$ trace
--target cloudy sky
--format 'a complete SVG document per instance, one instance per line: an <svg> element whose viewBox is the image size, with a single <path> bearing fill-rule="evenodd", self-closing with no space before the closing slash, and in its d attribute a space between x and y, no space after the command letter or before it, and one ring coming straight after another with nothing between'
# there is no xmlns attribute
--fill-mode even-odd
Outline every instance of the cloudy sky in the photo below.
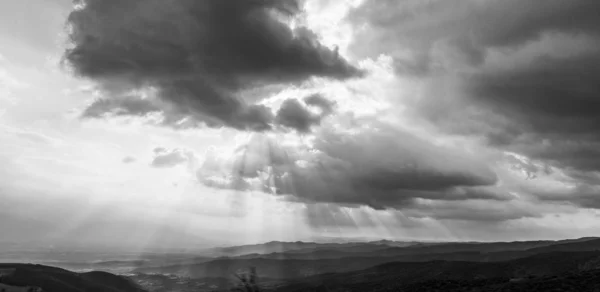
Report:
<svg viewBox="0 0 600 292"><path fill-rule="evenodd" d="M377 238L431 240L529 240L600 235L600 39L599 0L546 0L543 6L535 0L211 0L30 0L0 2L0 227L2 244L21 243L49 245L74 244L103 247L142 248L164 246L182 247L280 240L309 240L322 237Z"/></svg>

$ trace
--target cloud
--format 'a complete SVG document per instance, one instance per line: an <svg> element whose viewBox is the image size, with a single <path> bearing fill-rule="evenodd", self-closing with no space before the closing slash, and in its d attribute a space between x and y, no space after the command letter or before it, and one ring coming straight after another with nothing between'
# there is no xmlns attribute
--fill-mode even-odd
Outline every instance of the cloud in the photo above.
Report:
<svg viewBox="0 0 600 292"><path fill-rule="evenodd" d="M162 147L158 147L153 150L155 155L151 163L151 166L157 168L168 168L177 166L186 163L191 162L194 158L194 153L190 151L179 149L168 150Z"/></svg>
<svg viewBox="0 0 600 292"><path fill-rule="evenodd" d="M466 81L468 93L472 101L481 107L502 116L510 117L511 122L491 136L490 133L482 133L489 136L490 144L504 146L534 158L546 160L562 167L570 167L583 170L600 170L600 151L597 150L600 145L600 136L598 132L600 125L600 119L597 114L600 110L598 98L600 90L597 80L600 75L600 50L591 54L578 55L564 59L544 57L539 57L529 64L496 72L485 72L478 74Z"/></svg>
<svg viewBox="0 0 600 292"><path fill-rule="evenodd" d="M556 204L575 206L580 208L595 209L600 209L600 179L600 172L582 171L578 170L553 168L553 173L544 175L542 174L533 180L528 180L526 184L521 184L518 192L531 194L533 198L542 202Z"/></svg>
<svg viewBox="0 0 600 292"><path fill-rule="evenodd" d="M118 116L122 115L125 116L143 116L152 113L161 111L160 107L154 104L150 101L133 97L128 97L119 99L111 98L100 98L95 100L86 108L82 114L83 117L92 118L99 118L108 114Z"/></svg>
<svg viewBox="0 0 600 292"><path fill-rule="evenodd" d="M600 93L600 88L596 81L600 74L600 50L591 50L587 52L578 52L564 56L532 55L526 62L483 68L469 74L460 74L449 77L454 81L448 82L433 78L429 82L430 89L414 106L415 111L445 131L456 134L480 137L491 147L519 154L556 167L585 171L600 171L600 136L598 132L600 121L597 115L600 109L597 97Z"/></svg>
<svg viewBox="0 0 600 292"><path fill-rule="evenodd" d="M122 160L123 163L128 164L135 162L137 160L133 157L129 156L125 157Z"/></svg>
<svg viewBox="0 0 600 292"><path fill-rule="evenodd" d="M51 136L48 135L39 131L35 131L24 128L18 128L2 125L0 123L0 134L5 133L28 142L38 145L56 146L65 144L65 141L57 137Z"/></svg>
<svg viewBox="0 0 600 292"><path fill-rule="evenodd" d="M492 0L482 1L474 0L428 1L408 0L404 1L382 0L366 0L346 17L356 28L356 36L351 49L360 56L374 56L384 53L394 56L398 73L415 76L426 76L435 71L448 69L455 70L462 64L468 66L481 64L489 48L514 48L539 39L545 34L558 32L574 35L600 35L600 21L594 14L594 10L600 9L600 4L587 0L576 0L572 1L550 0L541 5L535 1L503 0ZM452 61L450 66L445 62Z"/></svg>
<svg viewBox="0 0 600 292"><path fill-rule="evenodd" d="M558 202L569 203L576 206L593 209L600 209L600 189L599 185L579 184L574 187L552 190L543 190L535 193L542 201L551 202Z"/></svg>
<svg viewBox="0 0 600 292"><path fill-rule="evenodd" d="M520 179L500 178L506 190L510 180L510 188L525 197L532 196L546 202L567 203L586 208L599 207L597 196L600 180L594 179L600 171L600 121L598 117L600 89L597 81L600 76L600 19L591 12L600 8L600 2L584 0L566 1L548 1L541 5L535 1L501 0L411 1L372 0L365 1L348 15L347 19L355 28L355 37L350 49L359 57L370 57L385 53L393 58L398 78L417 77L421 85L418 96L402 101L409 109L412 116L435 127L439 132L478 139L490 151L498 151L509 160L508 167L522 174Z"/></svg>
<svg viewBox="0 0 600 292"><path fill-rule="evenodd" d="M315 107L319 109L320 110L319 114L322 116L326 116L330 114L334 111L335 103L331 101L319 94L314 94L305 98L304 101L307 105Z"/></svg>
<svg viewBox="0 0 600 292"><path fill-rule="evenodd" d="M306 108L296 99L289 99L284 101L281 106L277 113L276 118L276 122L280 125L291 128L295 129L299 132L309 132L312 125L319 122L319 119L314 119L312 113Z"/></svg>
<svg viewBox="0 0 600 292"><path fill-rule="evenodd" d="M290 160L289 155L285 149L278 147L276 142L263 135L253 135L247 143L237 148L231 153L214 149L208 150L204 157L204 161L196 172L197 177L199 181L208 186L220 189L231 189L241 191L260 190L264 190L265 170L273 165L282 166L288 164Z"/></svg>
<svg viewBox="0 0 600 292"><path fill-rule="evenodd" d="M542 163L537 163L528 158L521 155L511 154L506 154L505 158L511 169L518 171L524 174L525 178L529 180L534 179L540 174L551 175L553 172L552 168L548 164Z"/></svg>
<svg viewBox="0 0 600 292"><path fill-rule="evenodd" d="M511 201L499 202L492 204L488 202L477 200L459 201L431 201L423 200L418 203L408 210L403 210L403 214L412 218L432 218L438 220L452 220L482 222L498 222L528 218L537 218L542 216L543 211L528 202Z"/></svg>
<svg viewBox="0 0 600 292"><path fill-rule="evenodd" d="M198 178L208 186L241 190L253 190L287 196L292 200L353 205L365 205L376 209L399 208L410 205L416 197L437 200L462 200L473 199L496 200L510 200L512 196L493 186L497 183L497 177L491 169L458 150L433 145L409 133L379 123L362 121L364 128L349 128L352 134L328 126L317 130L312 145L303 147L287 147L278 143L274 138L259 134L255 135L245 147L238 149L234 155L221 157L209 154L198 172Z"/></svg>
<svg viewBox="0 0 600 292"><path fill-rule="evenodd" d="M96 81L103 95L84 110L84 117L139 116L161 117L157 124L170 127L224 127L256 131L246 144L230 152L216 148L206 153L203 163L194 171L199 182L211 188L239 191L241 197L250 192L263 192L287 201L305 203L308 224L314 228L376 226L369 216L401 212L397 219L407 226L427 226L451 222L481 222L485 225L508 221L512 224L555 212L536 205L597 208L599 155L597 90L598 30L592 2L549 0L547 4L509 0L364 1L346 17L343 29L326 28L318 34L302 27L305 21L315 30L329 22L323 19L311 21L294 1L254 0L227 1L157 0L135 1L92 1L70 15L72 47L65 52L65 60L79 76ZM164 168L185 165L195 168L193 152L182 149L156 149L151 166ZM323 44L330 45L340 40L344 54L362 60L357 67L371 70L367 78L348 82L349 78L363 76L363 72ZM354 36L339 36L349 28L352 23ZM283 101L278 109L270 104Z"/></svg>
<svg viewBox="0 0 600 292"><path fill-rule="evenodd" d="M249 98L245 91L267 85L297 83L316 77L344 79L363 75L361 71L350 64L335 52L320 44L315 33L303 26L291 28L285 22L301 13L300 4L294 0L277 1L273 0L201 1L188 0L158 1L127 0L123 1L86 0L82 6L71 13L68 19L71 47L64 52L64 59L77 75L97 81L110 99L135 90L151 88L154 92L154 98L162 102L159 109L168 125L176 125L184 119L192 120L191 125L202 124L212 127L228 126L233 128L262 131L270 128L273 117L268 108L255 103L264 97ZM99 112L115 111L123 115L140 115L157 109L149 103L125 99L115 102L99 101L86 110L89 117Z"/></svg>
<svg viewBox="0 0 600 292"><path fill-rule="evenodd" d="M284 127L290 128L302 133L310 132L312 126L320 124L322 120L333 112L334 103L320 95L316 94L304 98L304 105L298 99L288 99L283 102L275 117L275 123ZM312 112L310 107L318 109L318 112Z"/></svg>

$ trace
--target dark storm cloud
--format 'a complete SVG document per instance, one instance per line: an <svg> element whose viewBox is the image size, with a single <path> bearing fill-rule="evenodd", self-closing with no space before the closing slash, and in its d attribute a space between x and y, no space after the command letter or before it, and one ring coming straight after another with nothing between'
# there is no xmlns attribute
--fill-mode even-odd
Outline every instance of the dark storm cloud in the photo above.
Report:
<svg viewBox="0 0 600 292"><path fill-rule="evenodd" d="M530 218L541 218L544 210L527 204L520 204L513 202L496 202L492 204L488 201L466 200L468 201L436 201L425 203L414 203L400 210L394 210L390 212L392 221L384 220L376 214L361 208L344 208L339 205L320 203L307 205L305 211L307 223L311 228L330 231L338 231L356 228L366 228L380 226L394 230L408 231L412 229L418 229L433 230L436 225L448 226L462 223L479 225L479 229L500 224L504 222Z"/></svg>
<svg viewBox="0 0 600 292"><path fill-rule="evenodd" d="M540 200L544 201L566 203L585 208L596 209L600 209L600 184L590 184L583 182L575 182L575 186L572 188L565 188L553 190L541 190L534 193Z"/></svg>
<svg viewBox="0 0 600 292"><path fill-rule="evenodd" d="M273 116L263 107L252 105L256 100L241 99L242 91L270 84L302 82L313 76L344 79L363 74L334 52L320 44L313 32L303 27L291 29L281 19L293 17L301 12L298 2L291 0L209 0L205 1L183 0L164 1L152 0L85 0L81 8L74 10L68 18L69 34L73 47L65 51L64 58L77 75L98 81L108 95L115 95L133 89L148 87L156 89L158 98L168 104L165 119L181 120L187 117L212 126L226 126L242 129L263 130L268 128ZM118 110L123 105L115 104ZM93 114L98 109L90 109Z"/></svg>
<svg viewBox="0 0 600 292"><path fill-rule="evenodd" d="M508 66L502 69L489 69L458 76L457 81L460 85L455 89L431 82L430 97L420 100L414 107L420 114L434 122L441 128L454 133L484 137L488 144L496 148L521 154L546 164L567 169L586 171L600 171L600 119L597 115L600 111L600 87L597 81L600 77L600 50L587 52L565 57L538 56L525 63Z"/></svg>
<svg viewBox="0 0 600 292"><path fill-rule="evenodd" d="M303 105L299 101L295 99L289 99L284 101L281 106L277 113L276 118L276 122L282 126L291 128L295 129L299 132L309 132L312 125L319 121L314 119L311 112Z"/></svg>
<svg viewBox="0 0 600 292"><path fill-rule="evenodd" d="M275 117L275 122L280 125L289 128L291 128L303 133L310 132L312 126L320 124L321 120L333 112L333 103L322 96L317 94L304 98L304 105L299 100L293 99L284 100ZM309 106L316 107L319 111L318 113L314 113L309 110Z"/></svg>
<svg viewBox="0 0 600 292"><path fill-rule="evenodd" d="M525 185L517 191L532 194L537 199L543 202L549 202L555 204L576 206L577 207L593 209L600 209L600 172L579 170L575 169L562 169L560 174L555 173L555 178L558 183L550 184L542 183L532 186Z"/></svg>
<svg viewBox="0 0 600 292"><path fill-rule="evenodd" d="M588 132L586 124L592 127L600 126L600 119L597 114L600 110L600 100L598 96L600 85L597 81L600 74L600 50L595 52L566 59L546 57L540 57L525 66L494 72L486 72L477 75L468 81L470 86L469 91L477 101L481 101L520 115L535 115L531 122L531 126L537 128L541 132L549 133L564 132Z"/></svg>
<svg viewBox="0 0 600 292"><path fill-rule="evenodd" d="M596 36L600 35L600 18L595 14L600 8L600 2L593 0L575 0L571 1L555 0L546 1L542 4L537 1L507 0L492 0L486 1L468 0L430 1L408 0L367 0L349 14L348 18L357 28L367 24L366 28L357 29L357 35L352 46L355 52L364 56L376 56L382 53L390 54L394 57L396 68L399 73L426 77L431 71L446 67L444 59L451 59L467 65L476 65L482 62L487 48L498 47L515 47L539 38L545 33L564 33L574 35L586 34Z"/></svg>
<svg viewBox="0 0 600 292"><path fill-rule="evenodd" d="M506 201L512 199L511 195L494 187L497 181L495 173L485 166L466 156L447 149L429 144L407 133L390 128L373 126L372 131L362 131L353 135L321 130L317 132L313 148L304 150L289 149L262 135L258 135L229 161L220 161L210 154L198 173L198 177L202 182L209 181L208 186L241 190L253 189L279 195L286 195L293 199L302 201L370 206L377 209L400 208L411 204L415 198L455 201L474 199Z"/></svg>
<svg viewBox="0 0 600 292"><path fill-rule="evenodd" d="M576 56L565 59L542 57L527 65L497 72L486 72L478 74L466 81L466 91L470 97L469 101L478 106L510 118L510 125L493 133L484 133L492 145L506 147L534 158L549 161L559 166L584 170L600 171L600 116L600 85L598 81L600 77L600 50L595 52Z"/></svg>
<svg viewBox="0 0 600 292"><path fill-rule="evenodd" d="M600 10L600 1L588 0L563 1L559 0L544 1L500 0L478 1L474 0L420 1L368 0L349 14L348 20L358 27L367 23L366 29L358 29L352 48L360 55L369 56L384 53L393 56L398 73L428 78L429 92L413 106L416 113L427 118L446 131L468 135L483 136L490 146L518 153L554 166L583 171L600 171L600 86L600 51L597 46L600 40L600 19L595 12ZM504 57L506 61L497 61L501 65L494 65L491 52ZM459 84L453 87L447 84Z"/></svg>
<svg viewBox="0 0 600 292"><path fill-rule="evenodd" d="M491 6L478 9L481 17L486 17L479 20L481 25L476 34L481 43L490 46L505 46L516 45L538 38L545 32L562 32L575 35L579 33L600 35L600 20L595 12L600 8L600 2L593 0L574 0L570 1L554 0L546 1L542 4L536 1L525 1L511 0L509 1L495 1Z"/></svg>
<svg viewBox="0 0 600 292"><path fill-rule="evenodd" d="M182 105L194 104L194 100L188 100L183 97L173 98L182 104L173 104L154 99L144 99L133 95L124 97L101 98L97 99L84 110L81 115L82 118L95 118L123 116L131 116L144 117L150 114L160 114L163 119L151 123L157 125L180 129L187 128L198 127L204 125L211 127L218 127L223 125L222 121L214 117L199 114L192 109ZM227 126L239 129L252 129L258 131L270 129L270 124L273 118L273 115L270 109L262 105L248 105L230 117Z"/></svg>
<svg viewBox="0 0 600 292"><path fill-rule="evenodd" d="M154 148L155 155L151 163L151 167L162 168L168 168L176 166L182 164L190 162L194 158L194 154L190 151L179 149L174 149L170 151L161 147Z"/></svg>

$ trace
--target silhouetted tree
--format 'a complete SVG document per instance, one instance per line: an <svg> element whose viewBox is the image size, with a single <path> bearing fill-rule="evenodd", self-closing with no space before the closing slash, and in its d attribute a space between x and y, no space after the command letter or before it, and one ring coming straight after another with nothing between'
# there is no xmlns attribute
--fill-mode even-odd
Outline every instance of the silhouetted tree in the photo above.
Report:
<svg viewBox="0 0 600 292"><path fill-rule="evenodd" d="M257 282L257 278L256 269L255 267L251 267L249 273L245 274L237 274L235 275L236 277L239 281L239 286L231 289L231 291L238 292L260 292L260 289Z"/></svg>

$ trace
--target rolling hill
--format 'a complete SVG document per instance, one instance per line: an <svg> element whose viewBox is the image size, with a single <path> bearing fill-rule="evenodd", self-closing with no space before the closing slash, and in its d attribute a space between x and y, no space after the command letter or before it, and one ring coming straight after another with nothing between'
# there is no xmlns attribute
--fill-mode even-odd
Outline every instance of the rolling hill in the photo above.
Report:
<svg viewBox="0 0 600 292"><path fill-rule="evenodd" d="M5 270L11 270L11 272L1 277L0 282L12 286L31 286L40 287L45 292L144 292L144 290L129 279L119 276L104 272L76 273L62 269L48 266L27 264L0 264L0 269Z"/></svg>
<svg viewBox="0 0 600 292"><path fill-rule="evenodd" d="M342 252L361 252L374 251L391 247L404 247L421 244L417 242L405 242L387 241L365 242L331 243L325 243L303 242L299 241L295 242L287 242L273 241L262 244L235 246L210 249L208 253L213 256L217 257L224 256L230 257L241 256L251 254L291 253L309 253L322 250L334 250Z"/></svg>
<svg viewBox="0 0 600 292"><path fill-rule="evenodd" d="M527 286L533 283L542 283L541 279L549 280L564 277L580 277L583 282L589 282L589 276L597 280L600 276L600 252L553 252L509 261L488 263L478 262L445 261L389 263L354 272L324 274L296 280L268 291L304 292L313 291L450 291L492 291L483 288L514 286ZM600 283L596 282L594 288L600 288ZM522 290L526 291L549 291L547 290ZM484 290L473 290L478 287ZM497 290L501 291L515 291L513 290ZM595 291L593 290L577 290L581 291ZM444 289L440 286L449 286Z"/></svg>
<svg viewBox="0 0 600 292"><path fill-rule="evenodd" d="M471 262L496 262L513 260L550 252L591 251L600 250L600 239L590 238L575 240L561 241L551 241L484 243L453 243L418 246L412 245L404 247L391 247L386 245L370 244L337 245L339 249L325 249L321 246L316 246L281 253L261 254L256 253L235 257L224 257L199 263L170 265L154 267L139 267L133 271L137 273L152 273L171 274L194 278L215 277L228 277L235 273L256 266L259 276L275 279L289 279L310 276L325 273L355 271L390 262L466 261ZM350 252L348 247L355 251Z"/></svg>
<svg viewBox="0 0 600 292"><path fill-rule="evenodd" d="M197 254L154 255L131 259L88 262L62 262L77 268L127 270L123 273L131 273L127 278L100 271L77 273L49 266L25 264L0 264L0 269L14 269L12 273L2 277L2 282L9 285L42 287L44 291L136 292L144 291L138 284L152 291L213 291L213 286L223 290L235 284L234 274L248 271L249 267L255 267L259 279L266 291L399 291L495 291L517 291L534 287L546 287L550 283L571 288L575 291L588 291L590 279L597 279L600 263L600 238L582 238L573 240L551 241L427 243L381 241L373 242L343 243L272 242L264 244L212 249L211 253Z"/></svg>

